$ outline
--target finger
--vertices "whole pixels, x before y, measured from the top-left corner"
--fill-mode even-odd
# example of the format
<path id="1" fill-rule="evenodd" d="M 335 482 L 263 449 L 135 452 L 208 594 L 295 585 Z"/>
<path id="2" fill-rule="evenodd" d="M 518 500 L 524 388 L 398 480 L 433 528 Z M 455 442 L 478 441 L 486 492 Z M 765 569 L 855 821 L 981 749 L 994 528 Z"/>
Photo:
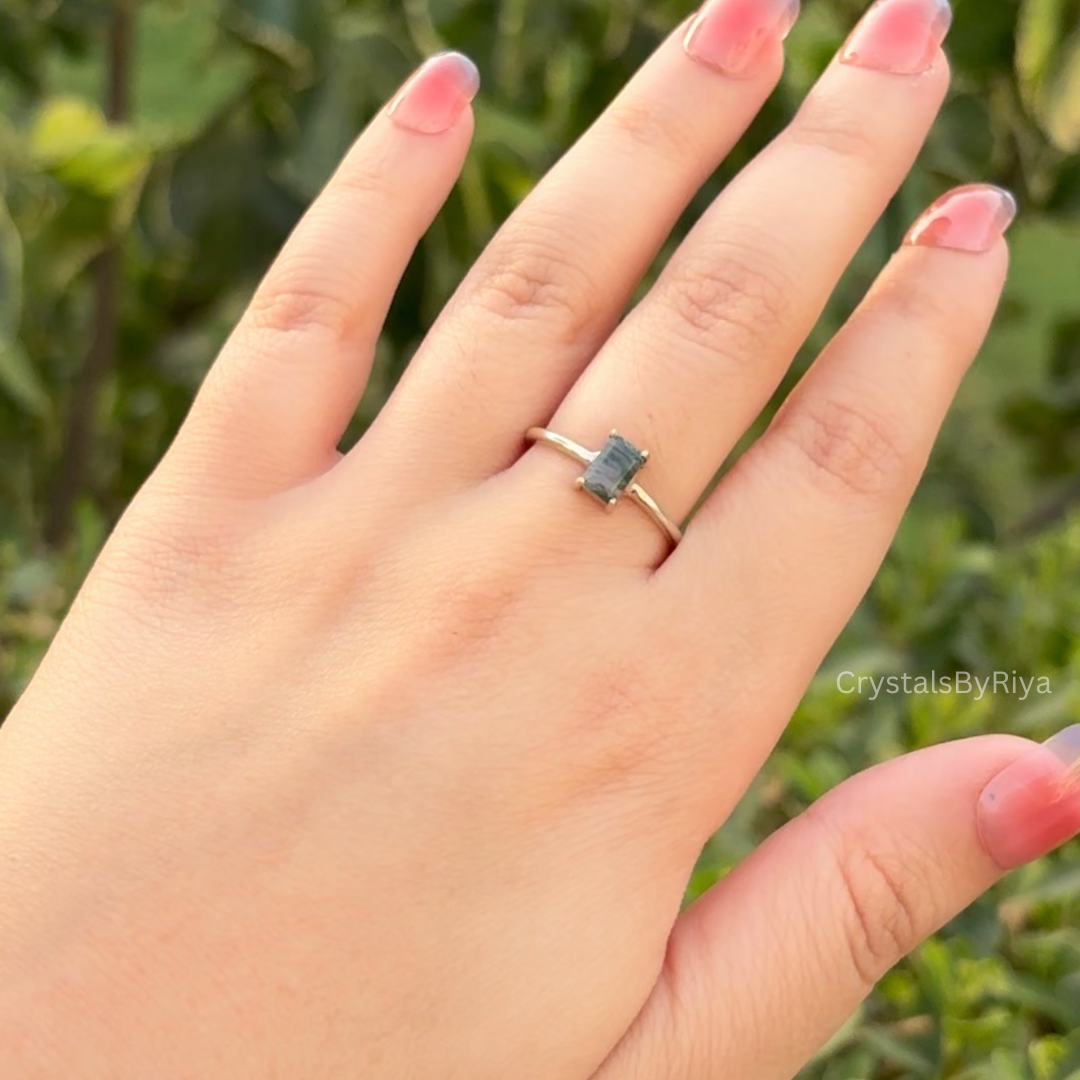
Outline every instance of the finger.
<path id="1" fill-rule="evenodd" d="M 473 269 L 423 345 L 373 431 L 388 444 L 378 453 L 398 458 L 410 456 L 418 434 L 441 443 L 431 457 L 443 470 L 430 470 L 429 482 L 442 491 L 448 482 L 464 484 L 496 473 L 520 456 L 525 429 L 546 419 L 626 309 L 633 291 L 690 200 L 746 129 L 777 81 L 782 64 L 781 38 L 793 22 L 798 0 L 713 0 L 689 29 L 684 26 L 667 40 L 587 133 L 542 182 L 506 224 Z"/>
<path id="2" fill-rule="evenodd" d="M 472 132 L 470 102 L 479 86 L 475 68 L 466 57 L 448 52 L 430 59 L 359 139 L 327 187 L 298 226 L 253 299 L 250 308 L 206 380 L 182 439 L 182 450 L 205 464 L 217 483 L 272 487 L 285 486 L 326 469 L 336 458 L 336 449 L 367 382 L 375 345 L 397 285 L 418 242 L 446 198 L 461 169 Z"/>
<path id="3" fill-rule="evenodd" d="M 752 704 L 747 696 L 747 723 L 731 722 L 744 754 L 724 752 L 724 767 L 750 776 L 778 737 L 780 725 L 761 724 L 760 716 L 789 717 L 814 672 L 860 601 L 879 566 L 920 477 L 946 411 L 991 322 L 1006 274 L 1007 252 L 1002 236 L 1016 209 L 1011 196 L 993 187 L 968 187 L 951 193 L 929 210 L 851 320 L 819 358 L 764 435 L 727 476 L 694 520 L 685 542 L 659 573 L 683 619 L 731 635 L 719 622 L 737 611 L 738 637 L 727 643 L 748 661 L 745 670 L 761 669 L 761 656 L 783 657 L 781 673 Z"/>
<path id="4" fill-rule="evenodd" d="M 669 514 L 679 521 L 690 512 L 720 465 L 765 404 L 819 316 L 840 277 L 912 165 L 939 108 L 948 83 L 947 65 L 939 47 L 950 22 L 944 0 L 885 0 L 870 10 L 838 59 L 823 76 L 788 129 L 738 177 L 695 228 L 653 290 L 589 368 L 555 417 L 554 427 L 582 443 L 599 445 L 613 427 L 653 455 L 641 481 Z M 635 564 L 645 552 L 667 554 L 644 516 L 628 514 L 624 531 Z"/>
<path id="5" fill-rule="evenodd" d="M 887 763 L 846 782 L 776 834 L 680 917 L 669 944 L 665 967 L 653 995 L 636 1024 L 600 1074 L 605 1080 L 662 1075 L 676 1080 L 708 1080 L 720 1076 L 753 1076 L 757 1080 L 789 1080 L 848 1018 L 877 981 L 894 964 L 984 892 L 1009 868 L 1042 856 L 1080 831 L 1080 728 L 1072 728 L 1042 747 L 1008 737 L 988 737 L 933 748 Z"/>

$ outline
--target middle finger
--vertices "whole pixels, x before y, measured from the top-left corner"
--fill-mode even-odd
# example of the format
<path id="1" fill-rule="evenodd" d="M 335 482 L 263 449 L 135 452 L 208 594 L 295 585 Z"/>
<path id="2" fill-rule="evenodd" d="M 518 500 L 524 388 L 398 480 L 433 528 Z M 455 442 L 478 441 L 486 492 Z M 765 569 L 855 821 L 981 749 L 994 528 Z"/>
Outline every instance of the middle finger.
<path id="1" fill-rule="evenodd" d="M 612 427 L 652 455 L 641 482 L 675 521 L 686 517 L 721 463 L 768 400 L 823 309 L 838 280 L 911 167 L 947 90 L 948 67 L 940 48 L 952 18 L 946 0 L 880 0 L 867 13 L 832 66 L 806 100 L 791 126 L 736 179 L 697 225 L 653 289 L 581 377 L 553 419 L 551 428 L 585 445 L 602 446 Z M 642 515 L 629 513 L 611 543 L 626 544 L 629 559 L 662 550 L 654 526 Z M 566 469 L 542 448 L 524 456 L 517 469 Z M 566 514 L 578 515 L 592 511 L 567 485 Z"/>
<path id="2" fill-rule="evenodd" d="M 799 0 L 711 0 L 694 20 L 673 33 L 507 222 L 472 269 L 420 349 L 370 435 L 381 459 L 410 457 L 419 435 L 428 446 L 437 436 L 439 469 L 427 471 L 432 494 L 471 485 L 503 470 L 520 456 L 524 430 L 550 415 L 621 318 L 637 286 L 693 196 L 743 134 L 779 78 L 783 56 L 781 41 L 795 18 Z M 410 496 L 420 495 L 415 477 L 409 479 Z M 360 471 L 369 468 L 364 454 L 356 458 Z"/>

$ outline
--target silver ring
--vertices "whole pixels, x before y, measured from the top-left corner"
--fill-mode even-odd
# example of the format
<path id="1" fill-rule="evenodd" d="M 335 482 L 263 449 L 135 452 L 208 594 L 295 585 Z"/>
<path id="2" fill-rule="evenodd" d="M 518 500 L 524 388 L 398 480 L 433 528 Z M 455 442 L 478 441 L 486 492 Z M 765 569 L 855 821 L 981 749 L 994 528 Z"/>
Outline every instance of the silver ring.
<path id="1" fill-rule="evenodd" d="M 634 479 L 649 461 L 649 451 L 639 449 L 613 429 L 606 445 L 600 451 L 592 451 L 559 434 L 542 427 L 533 427 L 527 431 L 526 438 L 529 442 L 548 446 L 586 467 L 585 473 L 576 480 L 576 487 L 603 504 L 607 512 L 612 512 L 624 496 L 641 508 L 676 546 L 681 542 L 683 533 Z"/>

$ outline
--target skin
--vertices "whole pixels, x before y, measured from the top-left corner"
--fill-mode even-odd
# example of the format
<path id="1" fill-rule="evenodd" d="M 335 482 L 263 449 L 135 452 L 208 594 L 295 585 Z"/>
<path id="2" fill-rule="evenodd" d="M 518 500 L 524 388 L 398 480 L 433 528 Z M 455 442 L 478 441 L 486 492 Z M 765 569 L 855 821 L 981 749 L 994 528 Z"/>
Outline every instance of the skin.
<path id="1" fill-rule="evenodd" d="M 0 734 L 0 1073 L 3 1080 L 231 1077 L 505 1078 L 788 1077 L 830 1036 L 887 968 L 1001 876 L 975 825 L 980 791 L 1031 744 L 1003 736 L 938 747 L 854 778 L 782 830 L 686 913 L 679 906 L 697 852 L 746 791 L 829 647 L 868 587 L 919 478 L 941 419 L 991 320 L 1008 260 L 999 236 L 981 254 L 905 246 L 762 439 L 707 501 L 675 555 L 649 520 L 628 506 L 607 518 L 573 488 L 573 466 L 543 447 L 524 452 L 522 431 L 540 422 L 597 446 L 613 425 L 654 452 L 643 481 L 674 517 L 683 517 L 774 389 L 847 263 L 910 167 L 946 91 L 947 65 L 939 49 L 918 76 L 833 64 L 792 126 L 721 195 L 634 314 L 615 330 L 634 288 L 691 196 L 740 135 L 780 76 L 780 32 L 737 79 L 690 59 L 673 36 L 500 232 L 437 323 L 393 398 L 361 444 L 343 458 L 336 446 L 364 388 L 384 314 L 412 250 L 457 177 L 473 127 L 467 107 L 444 132 L 418 134 L 384 113 L 372 123 L 282 253 L 208 378 L 179 437 L 115 531 L 35 680 Z"/>

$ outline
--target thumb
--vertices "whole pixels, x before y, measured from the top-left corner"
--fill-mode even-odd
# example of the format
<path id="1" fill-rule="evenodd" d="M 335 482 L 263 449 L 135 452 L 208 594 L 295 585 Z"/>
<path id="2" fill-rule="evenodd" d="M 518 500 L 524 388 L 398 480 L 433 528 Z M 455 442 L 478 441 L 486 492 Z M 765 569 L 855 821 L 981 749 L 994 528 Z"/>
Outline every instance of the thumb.
<path id="1" fill-rule="evenodd" d="M 1071 728 L 1043 746 L 1000 735 L 939 746 L 881 765 L 842 784 L 779 831 L 725 879 L 683 913 L 673 931 L 663 972 L 649 1003 L 599 1075 L 606 1080 L 652 1076 L 673 1080 L 707 1080 L 727 1074 L 788 1080 L 850 1016 L 878 979 L 894 964 L 991 886 L 1006 870 L 1041 856 L 1080 831 L 1080 727 Z"/>

